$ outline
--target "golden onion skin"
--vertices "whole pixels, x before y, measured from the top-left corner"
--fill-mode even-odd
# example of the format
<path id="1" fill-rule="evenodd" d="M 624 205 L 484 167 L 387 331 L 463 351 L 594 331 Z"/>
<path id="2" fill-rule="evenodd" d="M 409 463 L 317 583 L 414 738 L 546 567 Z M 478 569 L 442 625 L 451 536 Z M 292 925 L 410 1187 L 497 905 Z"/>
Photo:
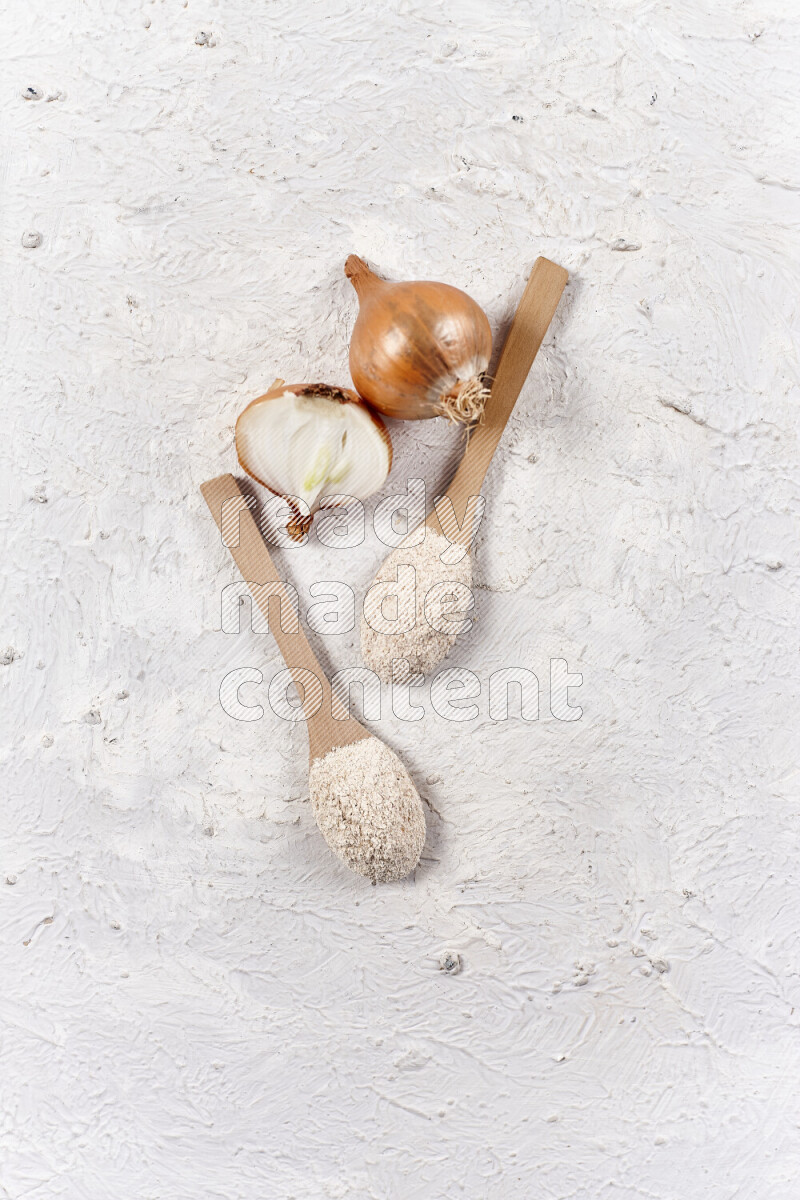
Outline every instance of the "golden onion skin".
<path id="1" fill-rule="evenodd" d="M 358 256 L 350 255 L 344 268 L 359 297 L 359 312 L 350 343 L 350 372 L 357 391 L 373 407 L 386 416 L 401 419 L 424 419 L 444 415 L 468 425 L 478 419 L 488 393 L 482 380 L 489 363 L 492 341 L 488 319 L 480 307 L 466 293 L 447 284 L 426 281 L 393 283 L 379 278 Z"/>

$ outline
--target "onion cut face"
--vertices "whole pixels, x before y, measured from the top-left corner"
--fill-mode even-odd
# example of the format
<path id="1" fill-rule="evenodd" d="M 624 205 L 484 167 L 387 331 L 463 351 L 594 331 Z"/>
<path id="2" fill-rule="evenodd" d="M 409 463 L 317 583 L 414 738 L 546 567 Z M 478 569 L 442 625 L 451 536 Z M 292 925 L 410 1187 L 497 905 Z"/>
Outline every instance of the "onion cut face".
<path id="1" fill-rule="evenodd" d="M 295 514 L 288 528 L 291 535 L 299 540 L 308 529 L 315 512 L 330 499 L 335 503 L 345 503 L 351 498 L 364 500 L 380 488 L 388 476 L 392 459 L 391 439 L 380 417 L 370 411 L 354 391 L 323 384 L 303 384 L 287 385 L 278 380 L 270 391 L 255 400 L 241 413 L 236 424 L 236 452 L 244 472 L 274 493 L 286 499 Z"/>
<path id="2" fill-rule="evenodd" d="M 490 325 L 482 309 L 465 292 L 446 284 L 426 281 L 393 283 L 379 278 L 357 255 L 350 255 L 344 268 L 358 295 L 359 312 L 350 343 L 350 370 L 357 392 L 383 415 L 403 419 L 419 419 L 444 416 L 455 422 L 470 424 L 480 420 L 488 393 L 484 378 L 490 360 L 492 341 Z"/>

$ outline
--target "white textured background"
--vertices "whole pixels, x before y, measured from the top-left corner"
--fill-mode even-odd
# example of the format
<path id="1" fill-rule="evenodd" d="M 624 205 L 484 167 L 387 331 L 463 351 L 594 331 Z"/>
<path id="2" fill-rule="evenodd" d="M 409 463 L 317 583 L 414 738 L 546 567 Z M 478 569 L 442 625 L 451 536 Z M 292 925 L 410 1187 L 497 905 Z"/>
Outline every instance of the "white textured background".
<path id="1" fill-rule="evenodd" d="M 791 0 L 439 2 L 13 0 L 4 22 L 2 271 L 9 319 L 4 355 L 3 493 L 7 524 L 0 677 L 6 717 L 0 862 L 0 1195 L 11 1200 L 432 1200 L 796 1200 L 800 1167 L 800 827 L 797 766 L 798 402 L 798 12 Z M 405 758 L 430 808 L 425 863 L 405 883 L 374 889 L 338 866 L 316 833 L 305 794 L 306 733 L 269 716 L 248 726 L 226 718 L 216 699 L 221 676 L 235 665 L 279 666 L 270 638 L 219 633 L 219 589 L 236 576 L 196 489 L 203 479 L 231 468 L 234 417 L 277 376 L 347 383 L 346 353 L 356 302 L 341 266 L 352 250 L 394 278 L 436 277 L 468 289 L 500 330 L 538 253 L 570 269 L 569 288 L 487 482 L 488 514 L 479 538 L 479 622 L 451 658 L 485 679 L 495 667 L 524 663 L 543 679 L 540 722 L 473 722 L 404 724 L 387 713 L 377 730 Z M 440 485 L 459 451 L 451 430 L 435 422 L 396 428 L 392 491 L 413 471 Z M 300 589 L 326 576 L 365 588 L 385 550 L 372 537 L 351 557 L 311 544 L 280 559 Z M 558 723 L 547 712 L 547 666 L 552 656 L 583 672 L 582 721 Z M 358 663 L 353 636 L 321 647 L 330 668 Z M 438 971 L 443 949 L 463 955 L 460 975 Z"/>

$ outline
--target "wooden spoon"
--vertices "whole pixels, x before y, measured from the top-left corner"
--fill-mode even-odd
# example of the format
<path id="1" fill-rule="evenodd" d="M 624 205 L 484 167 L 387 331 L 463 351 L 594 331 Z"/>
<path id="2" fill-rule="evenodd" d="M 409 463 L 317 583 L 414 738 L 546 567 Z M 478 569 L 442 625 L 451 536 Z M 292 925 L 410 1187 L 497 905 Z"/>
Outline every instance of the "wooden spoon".
<path id="1" fill-rule="evenodd" d="M 471 568 L 468 555 L 477 519 L 483 503 L 480 492 L 489 464 L 558 304 L 568 277 L 566 270 L 544 258 L 539 258 L 534 265 L 502 350 L 493 387 L 485 407 L 483 419 L 470 436 L 463 458 L 445 495 L 438 497 L 425 523 L 427 530 L 441 539 L 442 534 L 452 545 L 436 552 L 438 563 L 428 560 L 427 540 L 400 545 L 385 559 L 373 583 L 399 583 L 399 570 L 419 569 L 429 590 L 433 582 L 456 583 L 456 589 L 470 586 Z M 452 647 L 459 633 L 457 628 L 450 632 L 431 621 L 427 608 L 427 594 L 418 586 L 415 590 L 416 619 L 412 628 L 396 633 L 383 627 L 383 614 L 374 610 L 367 592 L 361 624 L 362 657 L 384 682 L 424 675 L 435 668 Z M 452 569 L 458 564 L 455 580 Z"/>
<path id="2" fill-rule="evenodd" d="M 462 460 L 444 497 L 439 497 L 425 524 L 435 533 L 442 533 L 451 541 L 468 547 L 471 541 L 477 500 L 493 455 L 559 303 L 569 275 L 565 269 L 543 257 L 539 257 L 533 267 L 502 350 L 495 378 L 482 420 L 472 431 Z"/>
<path id="3" fill-rule="evenodd" d="M 300 627 L 296 610 L 279 576 L 246 500 L 233 476 L 225 474 L 202 484 L 200 489 L 226 544 L 263 615 L 300 693 L 309 736 L 310 791 L 315 818 L 329 846 L 352 869 L 377 883 L 401 878 L 416 867 L 425 839 L 425 817 L 419 797 L 402 763 L 389 748 L 352 717 L 336 695 Z M 327 755 L 368 740 L 376 744 L 367 753 L 343 758 L 340 754 L 333 774 L 319 767 Z"/>

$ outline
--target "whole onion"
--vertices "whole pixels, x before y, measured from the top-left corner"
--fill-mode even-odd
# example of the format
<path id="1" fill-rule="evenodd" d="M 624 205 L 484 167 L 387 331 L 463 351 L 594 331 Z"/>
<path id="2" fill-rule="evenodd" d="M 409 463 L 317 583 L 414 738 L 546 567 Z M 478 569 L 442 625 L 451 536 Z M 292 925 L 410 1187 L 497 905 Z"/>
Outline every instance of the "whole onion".
<path id="1" fill-rule="evenodd" d="M 375 275 L 361 258 L 351 254 L 344 268 L 358 295 L 359 311 L 350 343 L 350 372 L 357 391 L 371 406 L 387 416 L 403 419 L 420 419 L 442 416 L 469 425 L 480 419 L 488 393 L 484 380 L 491 353 L 492 339 L 488 319 L 480 307 L 465 293 L 447 284 L 432 282 L 389 282 Z"/>

